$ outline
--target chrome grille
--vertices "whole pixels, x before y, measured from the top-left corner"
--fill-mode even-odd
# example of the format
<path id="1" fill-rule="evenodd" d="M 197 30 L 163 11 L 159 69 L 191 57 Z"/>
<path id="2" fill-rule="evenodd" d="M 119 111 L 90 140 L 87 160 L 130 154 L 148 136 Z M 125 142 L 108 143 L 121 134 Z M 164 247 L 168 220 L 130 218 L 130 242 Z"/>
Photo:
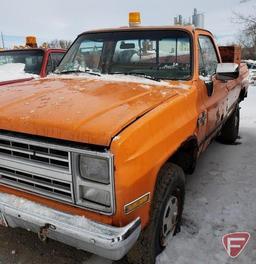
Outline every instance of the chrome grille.
<path id="1" fill-rule="evenodd" d="M 72 187 L 70 183 L 66 183 L 62 181 L 56 180 L 51 179 L 36 175 L 16 170 L 0 167 L 0 182 L 9 185 L 14 185 L 23 189 L 30 191 L 32 187 L 34 192 L 41 194 L 48 195 L 54 198 L 60 198 L 63 200 L 72 201 Z"/>
<path id="2" fill-rule="evenodd" d="M 66 151 L 58 150 L 32 144 L 18 142 L 10 140 L 2 139 L 0 139 L 0 154 L 2 154 L 20 158 L 34 161 L 35 162 L 46 164 L 51 166 L 52 167 L 63 168 L 69 170 L 69 159 L 69 153 Z"/>
<path id="3" fill-rule="evenodd" d="M 46 197 L 68 202 L 74 203 L 73 187 L 71 169 L 71 152 L 64 147 L 57 145 L 34 140 L 26 139 L 10 136 L 2 135 L 0 134 L 0 183 L 4 185 L 23 190 L 31 193 L 35 193 Z"/>

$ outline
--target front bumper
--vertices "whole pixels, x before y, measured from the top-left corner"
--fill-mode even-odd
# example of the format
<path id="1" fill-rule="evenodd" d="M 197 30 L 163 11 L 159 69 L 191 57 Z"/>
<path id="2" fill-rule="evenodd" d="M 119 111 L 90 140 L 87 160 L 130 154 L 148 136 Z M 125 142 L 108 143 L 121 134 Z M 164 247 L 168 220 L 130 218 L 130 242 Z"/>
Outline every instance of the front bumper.
<path id="1" fill-rule="evenodd" d="M 115 227 L 98 223 L 80 216 L 76 216 L 61 212 L 16 196 L 0 192 L 0 219 L 2 216 L 2 223 L 4 222 L 9 226 L 14 228 L 19 227 L 37 233 L 42 234 L 50 238 L 64 243 L 69 245 L 101 256 L 113 260 L 119 260 L 128 252 L 138 239 L 141 231 L 141 222 L 139 218 L 135 220 L 131 223 L 124 227 Z"/>

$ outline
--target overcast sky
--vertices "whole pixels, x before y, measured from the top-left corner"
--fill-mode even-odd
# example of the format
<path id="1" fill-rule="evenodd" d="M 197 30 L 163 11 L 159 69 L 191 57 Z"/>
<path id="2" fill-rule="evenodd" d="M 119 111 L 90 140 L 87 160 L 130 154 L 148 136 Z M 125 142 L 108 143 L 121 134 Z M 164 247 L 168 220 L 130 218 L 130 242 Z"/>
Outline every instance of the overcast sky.
<path id="1" fill-rule="evenodd" d="M 177 1 L 171 0 L 107 0 L 103 1 L 83 0 L 75 0 L 71 1 L 59 0 L 27 0 L 23 1 L 19 0 L 1 0 L 0 7 L 0 31 L 2 31 L 10 43 L 17 41 L 27 35 L 36 35 L 40 40 L 63 39 L 73 40 L 78 34 L 86 30 L 90 29 L 106 27 L 117 27 L 127 25 L 128 16 L 128 12 L 137 10 L 141 12 L 142 20 L 142 25 L 161 25 L 172 24 L 174 16 L 181 14 L 185 17 L 191 16 L 194 7 L 205 14 L 205 27 L 214 33 L 222 43 L 232 41 L 239 30 L 239 25 L 233 24 L 231 20 L 233 11 L 240 11 L 244 14 L 249 14 L 256 5 L 256 0 L 213 0 L 215 1 L 199 0 L 190 1 L 182 0 Z"/>

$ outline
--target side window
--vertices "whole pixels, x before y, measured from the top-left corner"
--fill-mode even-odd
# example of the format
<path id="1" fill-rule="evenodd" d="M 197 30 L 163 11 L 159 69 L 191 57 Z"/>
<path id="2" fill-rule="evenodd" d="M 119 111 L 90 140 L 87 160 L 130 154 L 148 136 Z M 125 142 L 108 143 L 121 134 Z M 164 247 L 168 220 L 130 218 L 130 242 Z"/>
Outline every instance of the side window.
<path id="1" fill-rule="evenodd" d="M 64 53 L 51 53 L 51 57 L 56 68 L 58 66 L 60 62 L 64 55 Z"/>
<path id="2" fill-rule="evenodd" d="M 214 45 L 210 37 L 206 36 L 200 36 L 199 39 L 199 74 L 202 76 L 211 76 L 215 74 L 216 72 L 218 61 L 218 59 L 216 51 L 214 47 Z"/>
<path id="3" fill-rule="evenodd" d="M 49 54 L 48 59 L 46 71 L 47 73 L 48 76 L 48 74 L 53 72 L 53 60 L 52 62 L 51 54 Z"/>
<path id="4" fill-rule="evenodd" d="M 59 64 L 64 55 L 64 53 L 58 53 L 57 52 L 49 54 L 49 56 L 47 66 L 47 74 L 54 72 L 54 71 Z"/>

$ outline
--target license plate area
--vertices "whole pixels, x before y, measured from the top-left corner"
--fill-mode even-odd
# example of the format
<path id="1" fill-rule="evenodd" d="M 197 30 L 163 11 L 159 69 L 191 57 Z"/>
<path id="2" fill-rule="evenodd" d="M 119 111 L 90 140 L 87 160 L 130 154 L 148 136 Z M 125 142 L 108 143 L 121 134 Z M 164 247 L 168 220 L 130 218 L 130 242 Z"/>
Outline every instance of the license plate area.
<path id="1" fill-rule="evenodd" d="M 0 226 L 7 227 L 8 227 L 7 221 L 6 220 L 2 212 L 0 210 Z"/>

